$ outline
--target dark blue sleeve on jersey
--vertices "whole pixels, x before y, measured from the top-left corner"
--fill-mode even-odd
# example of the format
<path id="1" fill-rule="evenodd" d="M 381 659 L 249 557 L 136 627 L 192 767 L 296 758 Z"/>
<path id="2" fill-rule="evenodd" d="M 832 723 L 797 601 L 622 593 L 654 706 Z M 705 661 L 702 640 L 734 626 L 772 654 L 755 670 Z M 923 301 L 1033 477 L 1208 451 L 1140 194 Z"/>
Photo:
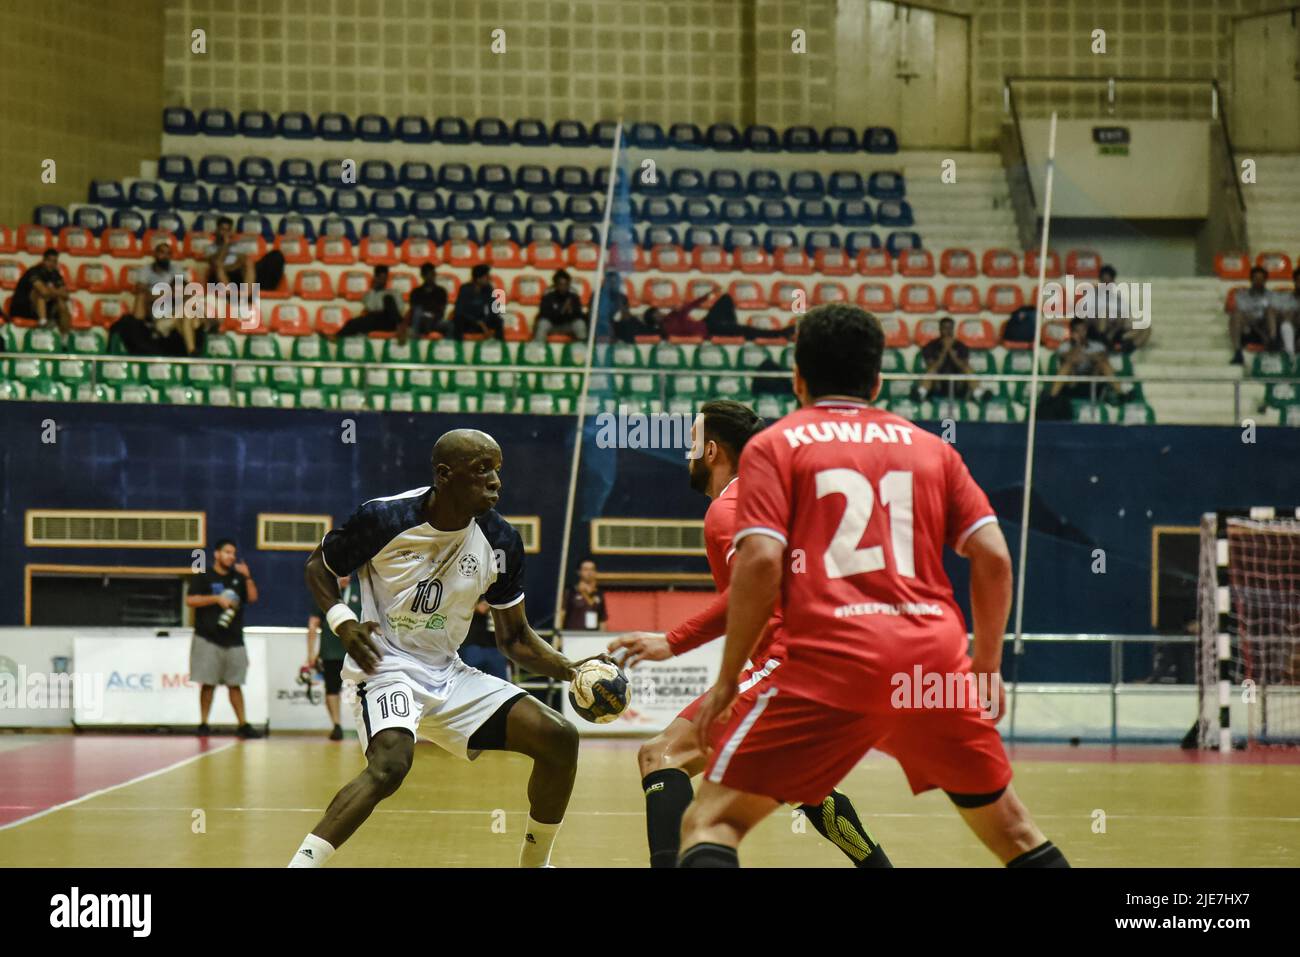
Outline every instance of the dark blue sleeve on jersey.
<path id="1" fill-rule="evenodd" d="M 342 527 L 333 529 L 327 533 L 322 542 L 323 555 L 328 569 L 338 576 L 348 575 L 375 557 L 394 537 L 423 520 L 420 515 L 422 497 L 414 497 L 370 501 L 358 508 Z"/>
<path id="2" fill-rule="evenodd" d="M 477 520 L 493 551 L 494 559 L 504 558 L 503 567 L 498 567 L 496 580 L 488 587 L 484 597 L 490 606 L 502 607 L 515 603 L 523 594 L 524 549 L 521 536 L 508 522 L 494 511 L 490 511 Z"/>

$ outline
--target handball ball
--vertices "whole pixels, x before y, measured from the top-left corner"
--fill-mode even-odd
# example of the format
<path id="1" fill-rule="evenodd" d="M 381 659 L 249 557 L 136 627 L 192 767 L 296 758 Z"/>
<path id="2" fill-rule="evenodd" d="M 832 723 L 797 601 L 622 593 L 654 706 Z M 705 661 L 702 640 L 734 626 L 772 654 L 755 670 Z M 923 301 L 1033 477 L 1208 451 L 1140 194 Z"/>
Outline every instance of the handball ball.
<path id="1" fill-rule="evenodd" d="M 592 660 L 584 663 L 578 667 L 568 693 L 569 700 L 575 711 L 585 719 L 594 723 L 606 723 L 613 720 L 627 708 L 631 697 L 629 684 L 625 674 L 616 665 L 598 660 Z"/>

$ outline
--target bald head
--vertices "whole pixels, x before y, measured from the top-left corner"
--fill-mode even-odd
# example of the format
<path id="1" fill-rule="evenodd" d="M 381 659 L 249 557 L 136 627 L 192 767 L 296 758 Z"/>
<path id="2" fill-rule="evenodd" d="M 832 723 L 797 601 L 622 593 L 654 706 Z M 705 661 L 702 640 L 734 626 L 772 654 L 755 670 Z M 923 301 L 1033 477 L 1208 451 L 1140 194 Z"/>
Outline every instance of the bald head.
<path id="1" fill-rule="evenodd" d="M 432 462 L 435 469 L 442 464 L 454 468 L 458 465 L 483 455 L 493 453 L 500 456 L 500 448 L 494 439 L 486 433 L 472 429 L 457 429 L 446 432 L 437 440 L 433 449 Z"/>
<path id="2" fill-rule="evenodd" d="M 456 429 L 443 434 L 436 442 L 432 454 L 435 494 L 435 510 L 446 510 L 443 514 L 452 524 L 442 527 L 459 528 L 471 516 L 481 515 L 493 507 L 499 496 L 501 485 L 499 474 L 502 458 L 500 447 L 490 435 L 474 429 Z"/>

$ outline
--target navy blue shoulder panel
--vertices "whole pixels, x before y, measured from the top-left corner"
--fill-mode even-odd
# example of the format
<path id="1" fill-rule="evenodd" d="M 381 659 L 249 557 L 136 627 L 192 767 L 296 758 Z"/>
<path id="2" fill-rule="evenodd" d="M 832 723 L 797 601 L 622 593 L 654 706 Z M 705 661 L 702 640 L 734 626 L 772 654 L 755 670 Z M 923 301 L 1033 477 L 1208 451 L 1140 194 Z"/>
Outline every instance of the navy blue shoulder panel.
<path id="1" fill-rule="evenodd" d="M 413 494 L 371 500 L 359 507 L 341 528 L 336 528 L 328 532 L 321 543 L 326 566 L 338 576 L 349 575 L 358 568 L 371 560 L 394 538 L 409 529 L 424 524 L 423 508 L 428 492 L 427 488 Z"/>
<path id="2" fill-rule="evenodd" d="M 496 510 L 490 510 L 475 519 L 493 552 L 496 579 L 484 595 L 489 605 L 497 607 L 509 606 L 517 602 L 523 595 L 524 550 L 521 536 Z"/>

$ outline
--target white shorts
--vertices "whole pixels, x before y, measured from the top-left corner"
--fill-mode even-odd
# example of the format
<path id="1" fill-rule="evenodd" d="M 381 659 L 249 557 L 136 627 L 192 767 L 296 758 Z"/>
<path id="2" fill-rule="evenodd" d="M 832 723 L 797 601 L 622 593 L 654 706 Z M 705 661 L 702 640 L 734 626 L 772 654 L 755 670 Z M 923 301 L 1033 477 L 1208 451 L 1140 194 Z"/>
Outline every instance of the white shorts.
<path id="1" fill-rule="evenodd" d="M 526 693 L 516 685 L 480 671 L 455 658 L 449 668 L 435 675 L 413 663 L 405 662 L 386 667 L 383 661 L 377 674 L 368 675 L 356 668 L 349 657 L 342 672 L 351 698 L 360 745 L 365 753 L 371 739 L 381 731 L 391 728 L 404 728 L 416 738 L 431 741 L 451 753 L 469 760 L 477 758 L 480 752 L 467 749 L 470 738 L 502 705 Z"/>

